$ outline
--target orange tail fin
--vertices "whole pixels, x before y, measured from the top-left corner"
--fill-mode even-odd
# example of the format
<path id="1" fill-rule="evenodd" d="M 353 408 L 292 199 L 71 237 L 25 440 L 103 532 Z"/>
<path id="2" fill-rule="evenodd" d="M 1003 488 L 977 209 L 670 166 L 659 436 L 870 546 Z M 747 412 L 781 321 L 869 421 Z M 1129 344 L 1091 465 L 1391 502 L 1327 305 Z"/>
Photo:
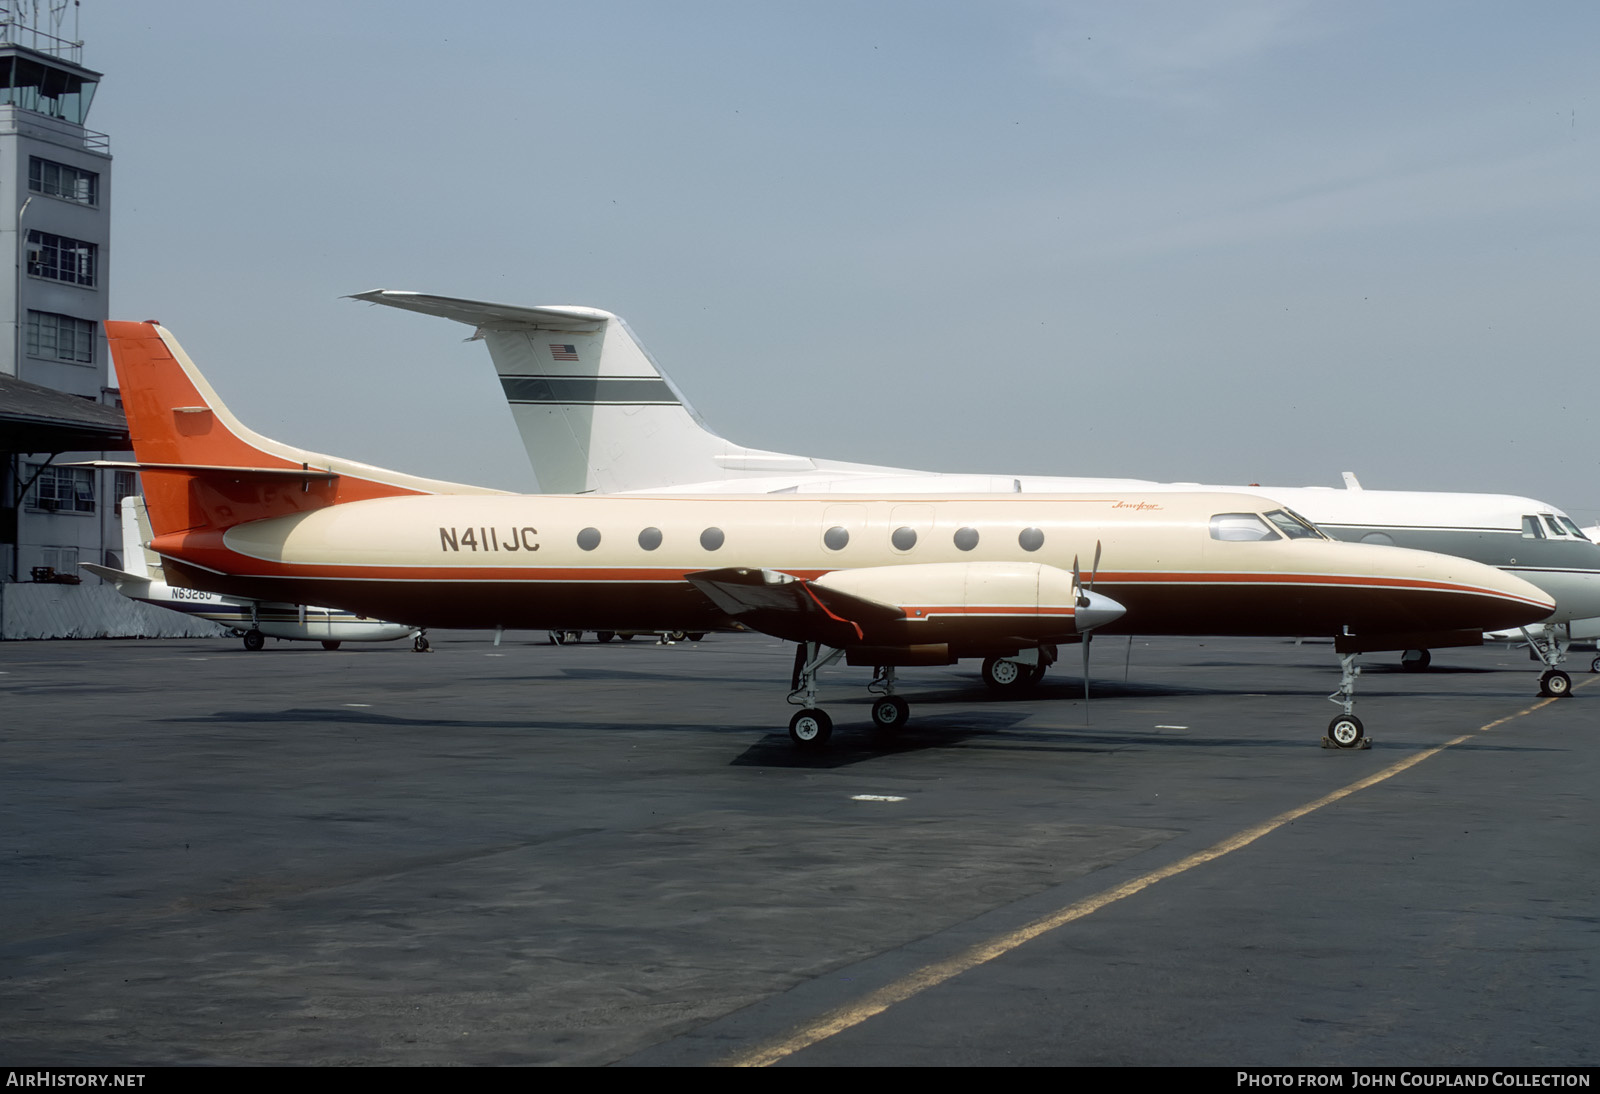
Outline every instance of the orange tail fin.
<path id="1" fill-rule="evenodd" d="M 222 530 L 238 524 L 357 500 L 422 493 L 500 493 L 475 487 L 419 478 L 304 450 L 262 437 L 242 425 L 229 411 L 171 335 L 156 323 L 109 321 L 105 324 L 155 537 L 198 530 Z"/>

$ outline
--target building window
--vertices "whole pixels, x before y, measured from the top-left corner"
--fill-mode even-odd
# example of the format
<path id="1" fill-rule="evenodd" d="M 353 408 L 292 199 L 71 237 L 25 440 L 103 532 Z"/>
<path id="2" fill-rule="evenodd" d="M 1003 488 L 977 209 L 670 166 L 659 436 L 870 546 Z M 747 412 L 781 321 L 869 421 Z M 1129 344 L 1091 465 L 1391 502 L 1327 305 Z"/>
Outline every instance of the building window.
<path id="1" fill-rule="evenodd" d="M 94 513 L 95 509 L 94 475 L 90 468 L 82 468 L 30 465 L 29 472 L 38 471 L 28 503 L 31 508 L 60 512 Z"/>
<path id="2" fill-rule="evenodd" d="M 118 470 L 114 472 L 114 502 L 115 512 L 121 513 L 122 500 L 130 496 L 138 495 L 137 473 L 133 471 Z"/>
<path id="3" fill-rule="evenodd" d="M 91 206 L 98 205 L 98 174 L 37 157 L 30 157 L 29 170 L 29 189 L 33 192 Z"/>
<path id="4" fill-rule="evenodd" d="M 93 364 L 96 338 L 96 326 L 94 322 L 60 314 L 28 310 L 27 314 L 26 337 L 26 352 L 31 355 L 84 364 Z"/>
<path id="5" fill-rule="evenodd" d="M 57 574 L 76 574 L 78 570 L 79 548 L 75 546 L 47 547 L 41 548 L 42 565 L 51 568 Z"/>
<path id="6" fill-rule="evenodd" d="M 97 248 L 94 244 L 31 229 L 28 235 L 28 274 L 92 288 L 96 283 Z"/>

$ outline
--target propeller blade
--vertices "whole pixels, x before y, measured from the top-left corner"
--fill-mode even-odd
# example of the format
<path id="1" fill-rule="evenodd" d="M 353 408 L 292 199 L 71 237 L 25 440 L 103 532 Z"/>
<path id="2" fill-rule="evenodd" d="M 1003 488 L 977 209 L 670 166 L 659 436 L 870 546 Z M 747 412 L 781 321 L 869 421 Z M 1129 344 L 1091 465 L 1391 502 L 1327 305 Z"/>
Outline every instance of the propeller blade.
<path id="1" fill-rule="evenodd" d="M 1088 588 L 1092 591 L 1094 587 L 1101 557 L 1102 542 L 1097 540 Z"/>

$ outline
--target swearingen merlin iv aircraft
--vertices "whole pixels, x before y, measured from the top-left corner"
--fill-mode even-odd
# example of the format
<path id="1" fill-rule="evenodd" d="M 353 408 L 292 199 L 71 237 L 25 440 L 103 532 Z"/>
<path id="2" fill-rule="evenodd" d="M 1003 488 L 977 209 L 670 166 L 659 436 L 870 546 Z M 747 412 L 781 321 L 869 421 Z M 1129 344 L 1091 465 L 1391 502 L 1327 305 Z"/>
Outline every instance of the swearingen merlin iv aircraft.
<path id="1" fill-rule="evenodd" d="M 910 708 L 893 690 L 895 666 L 952 663 L 961 658 L 1048 658 L 1058 645 L 1093 633 L 1333 635 L 1345 670 L 1328 735 L 1343 747 L 1359 746 L 1365 732 L 1353 709 L 1356 652 L 1476 642 L 1485 629 L 1526 625 L 1549 615 L 1554 602 L 1520 578 L 1466 560 L 1424 552 L 1336 543 L 1273 503 L 1247 495 L 1127 490 L 1103 494 L 814 497 L 507 495 L 389 472 L 268 441 L 237 422 L 168 331 L 154 323 L 106 323 L 152 527 L 151 544 L 172 584 L 267 601 L 326 604 L 378 618 L 424 620 L 435 626 L 546 629 L 579 618 L 614 631 L 748 626 L 799 644 L 789 734 L 802 746 L 826 741 L 832 722 L 817 706 L 816 672 L 839 657 L 882 668 L 872 721 L 887 729 L 903 724 Z M 1087 582 L 1078 560 L 1092 559 Z"/>
<path id="2" fill-rule="evenodd" d="M 1242 491 L 1292 508 L 1335 539 L 1408 547 L 1456 555 L 1516 573 L 1556 598 L 1558 612 L 1529 644 L 1543 664 L 1541 693 L 1566 695 L 1571 679 L 1558 668 L 1571 637 L 1570 620 L 1600 616 L 1600 546 L 1584 537 L 1569 516 L 1541 501 L 1506 495 L 1365 490 L 1347 473 L 1344 489 L 1164 484 L 1141 480 L 947 474 L 821 460 L 741 447 L 708 428 L 620 317 L 597 309 L 565 306 L 520 307 L 393 290 L 373 290 L 351 298 L 464 322 L 486 343 L 543 491 L 567 493 L 617 492 L 640 493 L 1046 493 L 1110 490 Z M 992 686 L 1031 678 L 1000 661 L 1001 678 L 984 674 Z M 1424 669 L 1429 659 L 1426 646 L 1405 653 L 1405 668 Z"/>
<path id="3" fill-rule="evenodd" d="M 121 510 L 124 570 L 92 563 L 81 564 L 83 569 L 112 583 L 116 590 L 129 599 L 218 623 L 242 638 L 245 649 L 255 652 L 263 648 L 266 637 L 320 642 L 325 649 L 337 650 L 344 641 L 364 642 L 389 641 L 411 636 L 414 650 L 425 653 L 430 645 L 421 628 L 360 616 L 350 612 L 315 606 L 269 603 L 167 585 L 159 571 L 160 559 L 143 546 L 152 536 L 144 504 L 137 495 L 123 498 Z"/>

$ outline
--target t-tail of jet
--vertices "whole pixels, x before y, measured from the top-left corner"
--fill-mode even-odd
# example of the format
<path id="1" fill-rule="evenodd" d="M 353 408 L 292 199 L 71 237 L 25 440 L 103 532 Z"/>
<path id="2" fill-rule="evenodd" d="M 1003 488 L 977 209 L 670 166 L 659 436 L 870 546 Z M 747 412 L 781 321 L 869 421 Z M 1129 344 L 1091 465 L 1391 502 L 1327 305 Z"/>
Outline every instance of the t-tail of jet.
<path id="1" fill-rule="evenodd" d="M 262 437 L 241 424 L 221 401 L 170 333 L 156 323 L 106 322 L 108 341 L 123 392 L 123 404 L 138 463 L 99 462 L 104 466 L 132 467 L 140 471 L 149 519 L 148 539 L 160 551 L 162 537 L 219 532 L 246 522 L 312 510 L 344 502 L 399 495 L 441 493 L 496 493 L 500 491 L 419 478 L 294 447 Z"/>
<path id="2" fill-rule="evenodd" d="M 356 299 L 449 319 L 474 327 L 473 339 L 485 341 L 543 491 L 554 493 L 623 492 L 745 480 L 760 491 L 759 479 L 825 470 L 833 477 L 914 474 L 900 469 L 827 461 L 742 447 L 716 434 L 705 424 L 620 317 L 598 309 L 568 306 L 520 307 L 393 290 L 376 290 L 353 295 Z"/>

